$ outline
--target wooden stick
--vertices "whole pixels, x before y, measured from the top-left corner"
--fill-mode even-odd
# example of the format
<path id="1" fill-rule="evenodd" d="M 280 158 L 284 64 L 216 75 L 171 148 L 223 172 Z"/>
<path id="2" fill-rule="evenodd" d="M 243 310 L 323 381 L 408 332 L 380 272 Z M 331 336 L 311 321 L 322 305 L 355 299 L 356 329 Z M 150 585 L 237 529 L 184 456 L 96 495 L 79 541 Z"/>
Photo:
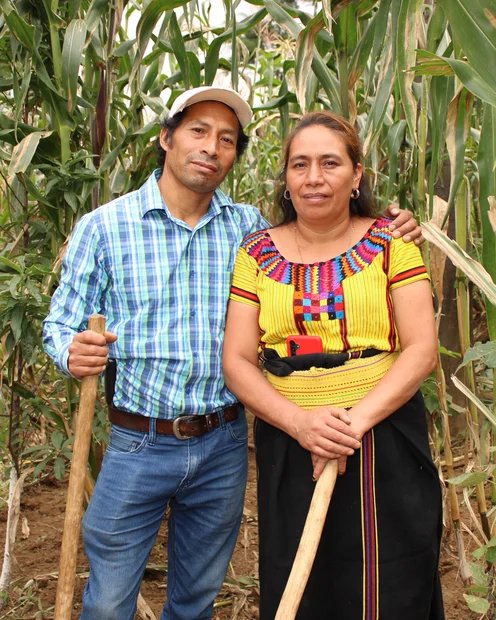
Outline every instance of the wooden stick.
<path id="1" fill-rule="evenodd" d="M 294 563 L 276 615 L 274 620 L 294 620 L 311 571 L 327 514 L 330 501 L 336 481 L 338 470 L 337 460 L 330 460 L 326 465 L 316 484 L 308 514 Z"/>
<path id="2" fill-rule="evenodd" d="M 60 558 L 59 574 L 55 610 L 55 620 L 70 620 L 72 615 L 72 605 L 75 581 L 77 553 L 81 523 L 87 466 L 91 440 L 93 419 L 99 379 L 99 375 L 84 377 L 81 384 L 79 408 L 76 423 L 76 427 L 66 506 L 64 528 Z M 105 330 L 105 317 L 98 314 L 94 314 L 89 317 L 88 329 L 103 335 Z"/>

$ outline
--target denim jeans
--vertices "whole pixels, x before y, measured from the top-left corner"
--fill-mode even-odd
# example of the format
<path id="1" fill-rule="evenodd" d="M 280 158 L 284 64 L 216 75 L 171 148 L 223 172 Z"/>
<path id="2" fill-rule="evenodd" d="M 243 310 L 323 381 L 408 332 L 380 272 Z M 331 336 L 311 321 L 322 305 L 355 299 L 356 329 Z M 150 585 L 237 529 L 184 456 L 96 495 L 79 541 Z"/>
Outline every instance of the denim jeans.
<path id="1" fill-rule="evenodd" d="M 247 472 L 247 424 L 242 408 L 237 420 L 227 423 L 222 419 L 221 427 L 198 438 L 180 440 L 173 436 L 155 434 L 155 421 L 151 420 L 149 434 L 113 426 L 110 441 L 92 498 L 83 521 L 83 533 L 86 553 L 90 566 L 90 573 L 83 597 L 83 609 L 80 620 L 132 620 L 143 574 L 167 506 L 171 508 L 168 524 L 168 553 L 167 598 L 160 620 L 204 620 L 212 617 L 213 603 L 222 585 L 237 538 L 242 514 Z"/>

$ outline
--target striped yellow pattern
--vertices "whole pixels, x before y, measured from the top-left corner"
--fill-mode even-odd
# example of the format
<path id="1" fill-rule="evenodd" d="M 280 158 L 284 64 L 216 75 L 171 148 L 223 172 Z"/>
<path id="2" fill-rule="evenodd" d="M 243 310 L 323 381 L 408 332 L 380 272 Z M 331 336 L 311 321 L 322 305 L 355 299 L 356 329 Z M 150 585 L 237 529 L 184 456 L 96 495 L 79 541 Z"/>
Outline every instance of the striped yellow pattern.
<path id="1" fill-rule="evenodd" d="M 347 362 L 342 366 L 330 369 L 321 369 L 313 368 L 308 371 L 296 371 L 285 377 L 279 377 L 268 372 L 266 374 L 267 379 L 280 393 L 293 402 L 305 409 L 312 409 L 324 405 L 329 405 L 346 408 L 354 406 L 377 384 L 398 357 L 399 352 L 385 352 L 373 357 L 353 359 Z"/>

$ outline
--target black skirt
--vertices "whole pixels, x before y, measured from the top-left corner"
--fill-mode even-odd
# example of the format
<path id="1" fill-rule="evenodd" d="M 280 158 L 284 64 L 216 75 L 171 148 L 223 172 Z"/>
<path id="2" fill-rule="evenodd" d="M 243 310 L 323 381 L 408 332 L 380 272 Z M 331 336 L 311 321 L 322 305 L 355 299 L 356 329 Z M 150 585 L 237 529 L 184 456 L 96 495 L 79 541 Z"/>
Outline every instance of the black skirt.
<path id="1" fill-rule="evenodd" d="M 444 615 L 438 567 L 442 527 L 442 502 L 439 478 L 430 454 L 425 411 L 422 397 L 419 391 L 410 401 L 364 436 L 361 449 L 347 459 L 347 472 L 337 480 L 316 558 L 296 620 L 444 620 Z M 257 419 L 255 433 L 258 473 L 260 568 L 260 620 L 273 620 L 293 564 L 314 489 L 310 454 L 288 435 L 263 421 Z"/>

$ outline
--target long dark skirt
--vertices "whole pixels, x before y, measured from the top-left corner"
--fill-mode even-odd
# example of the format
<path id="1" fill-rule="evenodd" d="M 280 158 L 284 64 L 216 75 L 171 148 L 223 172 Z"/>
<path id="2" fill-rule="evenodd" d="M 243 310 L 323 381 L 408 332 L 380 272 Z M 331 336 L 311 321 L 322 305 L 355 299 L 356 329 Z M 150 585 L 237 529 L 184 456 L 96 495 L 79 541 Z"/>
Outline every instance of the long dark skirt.
<path id="1" fill-rule="evenodd" d="M 444 620 L 444 615 L 438 568 L 442 523 L 441 489 L 438 476 L 430 455 L 425 410 L 420 391 L 399 410 L 378 425 L 363 438 L 361 450 L 347 460 L 347 472 L 338 478 L 312 572 L 297 616 L 297 620 Z M 257 452 L 260 556 L 261 620 L 273 620 L 294 560 L 314 489 L 310 454 L 285 433 L 257 419 L 255 434 Z"/>

